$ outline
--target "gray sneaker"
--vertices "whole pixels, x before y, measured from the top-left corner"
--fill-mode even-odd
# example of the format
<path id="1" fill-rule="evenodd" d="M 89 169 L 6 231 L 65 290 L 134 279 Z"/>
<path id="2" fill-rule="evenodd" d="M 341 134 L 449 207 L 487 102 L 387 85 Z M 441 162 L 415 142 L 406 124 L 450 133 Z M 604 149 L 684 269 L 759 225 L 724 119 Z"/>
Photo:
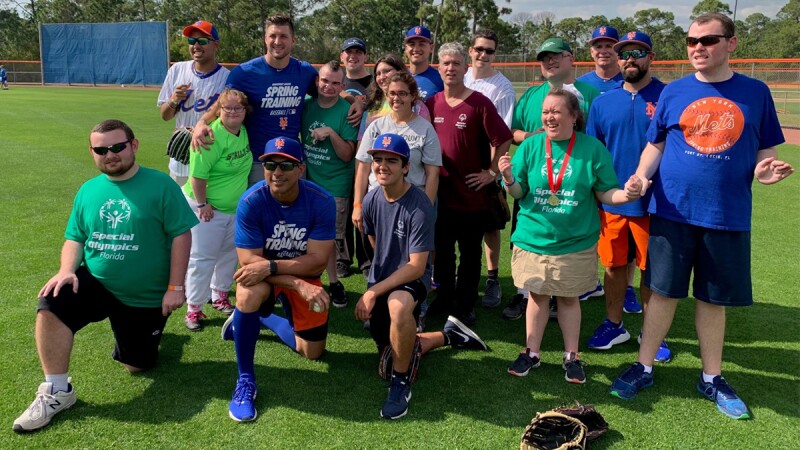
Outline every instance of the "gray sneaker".
<path id="1" fill-rule="evenodd" d="M 493 308 L 498 306 L 501 302 L 502 296 L 501 287 L 498 281 L 491 279 L 487 279 L 485 288 L 485 292 L 482 301 L 482 306 L 486 308 Z"/>
<path id="2" fill-rule="evenodd" d="M 13 423 L 13 430 L 18 433 L 22 433 L 34 431 L 47 426 L 56 414 L 72 406 L 76 401 L 75 389 L 69 383 L 69 392 L 65 392 L 61 391 L 51 394 L 52 383 L 48 382 L 44 382 L 39 385 L 36 397 L 30 405 Z"/>
<path id="3" fill-rule="evenodd" d="M 503 318 L 507 320 L 515 320 L 521 318 L 525 313 L 527 306 L 528 299 L 525 295 L 517 293 L 513 296 L 508 305 L 504 309 L 502 313 Z"/>

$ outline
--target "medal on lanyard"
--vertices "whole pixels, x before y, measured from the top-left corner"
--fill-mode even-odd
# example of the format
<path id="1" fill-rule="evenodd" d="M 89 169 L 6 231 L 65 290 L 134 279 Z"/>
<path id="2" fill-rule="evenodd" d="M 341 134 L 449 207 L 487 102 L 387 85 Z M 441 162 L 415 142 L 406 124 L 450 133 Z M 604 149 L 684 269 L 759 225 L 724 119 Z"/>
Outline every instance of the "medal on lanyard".
<path id="1" fill-rule="evenodd" d="M 556 193 L 560 188 L 563 182 L 564 173 L 566 170 L 576 139 L 576 134 L 574 131 L 567 146 L 566 154 L 564 158 L 560 169 L 557 176 L 553 173 L 552 150 L 551 140 L 549 136 L 546 137 L 546 157 L 548 184 L 552 193 L 548 198 L 548 203 L 554 207 L 559 205 L 559 199 Z"/>

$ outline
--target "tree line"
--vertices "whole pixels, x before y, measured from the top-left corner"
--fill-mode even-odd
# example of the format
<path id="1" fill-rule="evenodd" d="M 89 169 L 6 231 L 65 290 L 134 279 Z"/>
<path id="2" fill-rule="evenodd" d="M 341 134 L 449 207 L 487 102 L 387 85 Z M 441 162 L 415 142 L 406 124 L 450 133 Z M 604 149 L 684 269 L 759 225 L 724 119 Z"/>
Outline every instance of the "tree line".
<path id="1" fill-rule="evenodd" d="M 559 20 L 553 12 L 515 13 L 491 0 L 280 0 L 207 0 L 200 2 L 189 0 L 0 0 L 0 59 L 39 60 L 38 23 L 91 23 L 145 21 L 168 21 L 170 33 L 170 60 L 178 61 L 187 59 L 186 43 L 180 33 L 184 26 L 200 19 L 215 22 L 221 36 L 220 60 L 226 62 L 242 62 L 264 53 L 263 22 L 270 14 L 287 13 L 295 18 L 297 42 L 294 53 L 298 58 L 317 63 L 339 58 L 341 41 L 356 35 L 366 40 L 372 60 L 389 51 L 400 52 L 403 33 L 412 26 L 423 24 L 432 30 L 438 43 L 454 41 L 469 44 L 469 34 L 480 28 L 492 28 L 500 37 L 499 53 L 504 56 L 499 61 L 533 61 L 536 46 L 548 37 L 559 36 L 571 42 L 578 60 L 590 60 L 586 42 L 595 27 L 608 24 L 621 31 L 640 30 L 651 35 L 658 60 L 686 59 L 685 42 L 686 30 L 675 24 L 675 15 L 671 12 L 655 8 L 639 10 L 629 17 L 593 16 L 587 19 L 572 17 Z M 733 56 L 737 58 L 800 58 L 800 0 L 788 0 L 773 19 L 759 12 L 736 20 L 739 47 Z M 689 19 L 706 12 L 719 12 L 732 16 L 730 5 L 719 0 L 699 0 Z"/>

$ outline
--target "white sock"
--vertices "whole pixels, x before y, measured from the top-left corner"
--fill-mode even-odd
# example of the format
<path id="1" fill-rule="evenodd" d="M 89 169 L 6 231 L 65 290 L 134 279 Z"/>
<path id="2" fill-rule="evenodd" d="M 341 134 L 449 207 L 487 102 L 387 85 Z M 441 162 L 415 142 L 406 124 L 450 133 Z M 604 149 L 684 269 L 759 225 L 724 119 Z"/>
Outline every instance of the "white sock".
<path id="1" fill-rule="evenodd" d="M 650 366 L 642 364 L 645 373 L 652 373 L 653 369 L 653 366 Z"/>
<path id="2" fill-rule="evenodd" d="M 202 311 L 203 304 L 198 305 L 196 305 L 189 303 L 187 307 L 187 312 L 198 312 Z"/>
<path id="3" fill-rule="evenodd" d="M 52 383 L 51 394 L 61 391 L 68 392 L 69 390 L 68 373 L 59 374 L 45 375 L 45 381 Z"/>
<path id="4" fill-rule="evenodd" d="M 540 358 L 540 354 L 538 352 L 534 352 L 526 348 L 528 356 L 533 359 L 534 358 Z"/>
<path id="5" fill-rule="evenodd" d="M 710 375 L 704 372 L 702 374 L 703 381 L 706 383 L 713 383 L 714 378 L 719 375 Z"/>

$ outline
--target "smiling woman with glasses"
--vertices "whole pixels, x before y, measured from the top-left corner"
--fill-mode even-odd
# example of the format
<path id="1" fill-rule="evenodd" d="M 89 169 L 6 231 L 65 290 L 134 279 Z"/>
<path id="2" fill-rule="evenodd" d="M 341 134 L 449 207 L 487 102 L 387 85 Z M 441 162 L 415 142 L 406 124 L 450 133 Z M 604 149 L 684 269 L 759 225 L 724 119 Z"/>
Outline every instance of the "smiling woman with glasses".
<path id="1" fill-rule="evenodd" d="M 236 210 L 239 199 L 246 189 L 248 176 L 252 163 L 247 132 L 242 123 L 251 108 L 244 93 L 233 89 L 226 89 L 219 95 L 219 117 L 209 125 L 214 132 L 215 140 L 208 150 L 190 153 L 189 170 L 190 179 L 183 189 L 189 203 L 196 212 L 201 222 L 192 229 L 192 246 L 186 283 L 188 307 L 185 323 L 189 330 L 198 331 L 202 328 L 201 319 L 206 318 L 201 308 L 207 299 L 209 286 L 220 295 L 212 303 L 213 308 L 229 316 L 234 309 L 228 300 L 227 293 L 232 282 L 237 260 L 233 237 Z"/>

